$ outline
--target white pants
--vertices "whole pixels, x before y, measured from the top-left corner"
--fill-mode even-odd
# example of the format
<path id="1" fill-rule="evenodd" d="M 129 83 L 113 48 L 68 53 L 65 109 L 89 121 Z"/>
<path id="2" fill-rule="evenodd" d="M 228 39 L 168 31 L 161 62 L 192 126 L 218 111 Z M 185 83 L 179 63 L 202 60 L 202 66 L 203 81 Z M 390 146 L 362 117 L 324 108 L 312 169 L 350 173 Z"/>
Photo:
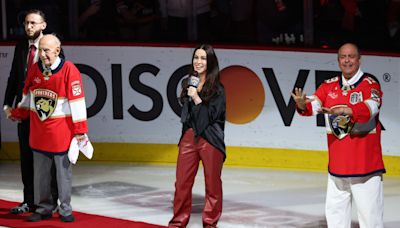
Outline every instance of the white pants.
<path id="1" fill-rule="evenodd" d="M 381 173 L 363 177 L 336 177 L 328 174 L 328 179 L 326 201 L 325 211 L 328 227 L 337 228 L 351 228 L 352 204 L 352 200 L 353 198 L 356 205 L 360 228 L 383 228 L 383 211 L 384 207 L 383 198 L 383 181 Z"/>

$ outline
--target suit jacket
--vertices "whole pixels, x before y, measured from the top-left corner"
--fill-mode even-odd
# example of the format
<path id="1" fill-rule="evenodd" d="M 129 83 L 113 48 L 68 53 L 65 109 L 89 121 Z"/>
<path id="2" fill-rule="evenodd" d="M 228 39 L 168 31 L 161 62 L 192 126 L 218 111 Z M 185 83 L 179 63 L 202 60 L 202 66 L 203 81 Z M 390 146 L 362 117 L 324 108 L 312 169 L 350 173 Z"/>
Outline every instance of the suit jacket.
<path id="1" fill-rule="evenodd" d="M 16 106 L 22 98 L 22 90 L 24 86 L 26 75 L 27 56 L 28 54 L 29 44 L 27 39 L 24 39 L 17 43 L 14 51 L 14 55 L 11 69 L 7 84 L 4 102 L 4 105 L 12 106 Z"/>

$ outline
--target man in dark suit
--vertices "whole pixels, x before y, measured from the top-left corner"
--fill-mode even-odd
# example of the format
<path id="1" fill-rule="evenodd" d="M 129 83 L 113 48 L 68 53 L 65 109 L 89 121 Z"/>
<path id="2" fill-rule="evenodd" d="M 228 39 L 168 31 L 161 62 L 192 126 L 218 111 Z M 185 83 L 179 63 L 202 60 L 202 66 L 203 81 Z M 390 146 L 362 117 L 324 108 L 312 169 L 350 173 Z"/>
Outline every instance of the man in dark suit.
<path id="1" fill-rule="evenodd" d="M 43 31 L 47 25 L 44 13 L 39 10 L 29 10 L 25 17 L 24 26 L 26 35 L 26 39 L 22 40 L 16 45 L 11 69 L 7 84 L 3 109 L 7 118 L 10 118 L 13 105 L 17 105 L 22 100 L 22 89 L 23 89 L 26 77 L 26 73 L 29 69 L 38 59 L 38 47 L 39 41 L 43 35 Z M 33 166 L 33 156 L 32 151 L 29 145 L 29 119 L 18 122 L 18 133 L 20 153 L 21 174 L 23 185 L 23 202 L 16 207 L 11 209 L 11 213 L 16 214 L 20 214 L 32 211 L 35 209 L 34 201 Z M 54 186 L 52 190 L 55 199 L 54 206 L 55 210 L 57 207 L 57 192 L 56 181 L 52 180 Z"/>

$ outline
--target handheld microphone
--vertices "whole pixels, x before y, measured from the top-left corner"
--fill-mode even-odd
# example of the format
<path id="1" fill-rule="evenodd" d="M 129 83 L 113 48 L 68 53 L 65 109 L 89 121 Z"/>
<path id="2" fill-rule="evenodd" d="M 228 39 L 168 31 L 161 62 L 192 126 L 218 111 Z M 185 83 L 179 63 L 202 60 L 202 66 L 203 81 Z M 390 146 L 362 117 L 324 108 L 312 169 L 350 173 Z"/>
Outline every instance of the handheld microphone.
<path id="1" fill-rule="evenodd" d="M 200 80 L 199 75 L 198 77 L 198 72 L 196 71 L 194 71 L 190 76 L 188 80 L 188 87 L 192 87 L 197 88 L 199 84 Z M 192 101 L 192 97 L 189 96 L 189 102 Z"/>

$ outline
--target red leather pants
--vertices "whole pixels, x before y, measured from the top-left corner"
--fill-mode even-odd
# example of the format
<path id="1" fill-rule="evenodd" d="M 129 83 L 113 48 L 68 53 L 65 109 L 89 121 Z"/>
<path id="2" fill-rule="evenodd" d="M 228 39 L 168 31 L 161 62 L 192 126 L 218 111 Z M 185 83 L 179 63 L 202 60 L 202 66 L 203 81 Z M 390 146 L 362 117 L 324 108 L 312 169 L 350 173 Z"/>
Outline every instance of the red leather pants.
<path id="1" fill-rule="evenodd" d="M 169 223 L 169 227 L 186 227 L 189 221 L 192 207 L 192 188 L 199 165 L 199 161 L 201 160 L 203 165 L 205 180 L 205 204 L 202 215 L 203 223 L 203 227 L 216 227 L 218 221 L 222 213 L 222 199 L 223 201 L 221 174 L 224 156 L 221 152 L 210 144 L 204 139 L 202 137 L 194 138 L 194 133 L 192 129 L 188 129 L 181 140 L 179 146 L 179 152 L 176 171 L 176 175 L 174 203 L 174 213 L 173 217 Z"/>

